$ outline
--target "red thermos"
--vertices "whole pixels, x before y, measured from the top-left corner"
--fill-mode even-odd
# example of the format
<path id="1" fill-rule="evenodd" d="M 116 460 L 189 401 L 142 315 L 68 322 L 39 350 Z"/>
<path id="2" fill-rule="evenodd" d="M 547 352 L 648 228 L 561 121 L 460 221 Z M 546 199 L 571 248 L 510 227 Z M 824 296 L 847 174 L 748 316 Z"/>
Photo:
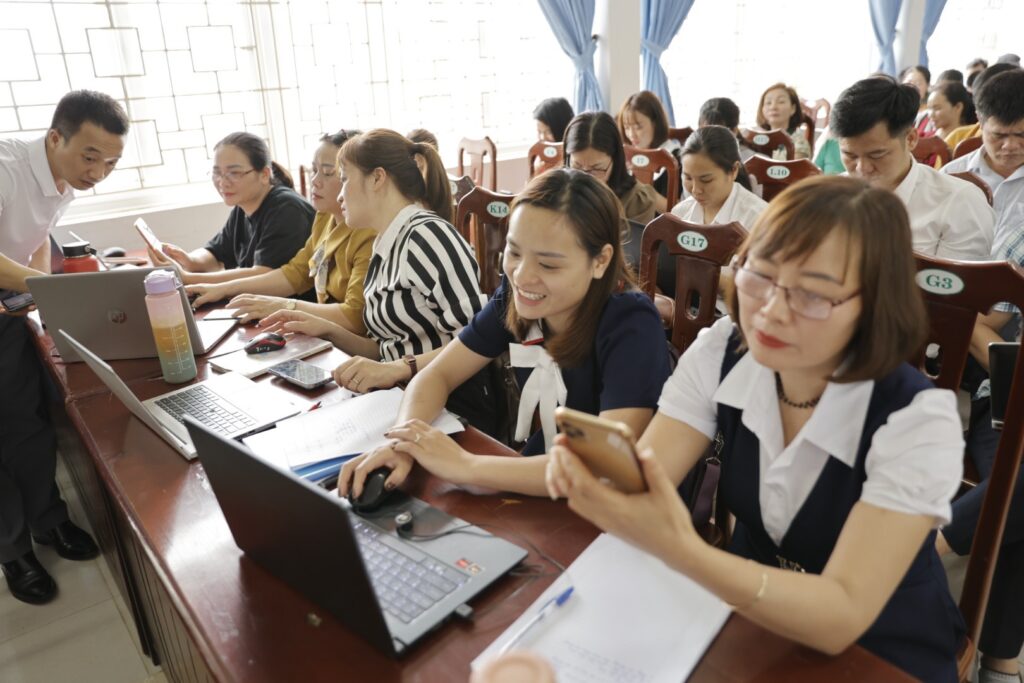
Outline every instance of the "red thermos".
<path id="1" fill-rule="evenodd" d="M 61 248 L 64 256 L 63 273 L 96 272 L 100 270 L 100 265 L 89 242 L 82 241 L 64 244 Z"/>

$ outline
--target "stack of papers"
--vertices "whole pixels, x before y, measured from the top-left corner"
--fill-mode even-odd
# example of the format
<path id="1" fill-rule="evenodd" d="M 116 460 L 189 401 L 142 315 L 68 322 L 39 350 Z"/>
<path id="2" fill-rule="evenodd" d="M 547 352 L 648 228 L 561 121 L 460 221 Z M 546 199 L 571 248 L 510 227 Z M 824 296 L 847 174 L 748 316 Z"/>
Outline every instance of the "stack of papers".
<path id="1" fill-rule="evenodd" d="M 301 476 L 316 481 L 333 476 L 345 461 L 355 456 L 386 444 L 388 440 L 383 434 L 394 425 L 404 393 L 399 387 L 351 397 L 278 423 L 276 428 L 255 434 L 244 439 L 244 443 L 258 456 L 280 467 L 291 469 Z M 444 409 L 432 425 L 449 434 L 463 431 L 463 425 L 450 413 Z"/>
<path id="2" fill-rule="evenodd" d="M 688 677 L 729 616 L 730 608 L 720 599 L 685 576 L 667 567 L 663 562 L 608 534 L 602 534 L 586 549 L 557 581 L 471 664 L 474 670 L 490 659 L 551 599 L 572 585 L 575 590 L 567 602 L 526 634 L 516 647 L 532 651 L 551 662 L 560 683 L 609 683 L 622 681 L 679 683 Z"/>

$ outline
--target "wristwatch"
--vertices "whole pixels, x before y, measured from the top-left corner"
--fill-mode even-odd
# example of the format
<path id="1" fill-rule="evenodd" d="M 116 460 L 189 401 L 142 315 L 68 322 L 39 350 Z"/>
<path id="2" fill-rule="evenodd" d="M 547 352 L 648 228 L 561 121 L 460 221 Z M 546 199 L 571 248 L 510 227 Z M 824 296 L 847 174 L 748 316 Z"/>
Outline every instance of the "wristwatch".
<path id="1" fill-rule="evenodd" d="M 407 365 L 410 369 L 411 373 L 409 379 L 411 380 L 416 375 L 418 370 L 417 366 L 417 362 L 415 356 L 411 354 L 406 354 L 402 359 Z"/>
<path id="2" fill-rule="evenodd" d="M 288 310 L 292 311 L 296 310 L 296 306 L 297 302 L 294 298 L 287 298 L 284 307 Z"/>

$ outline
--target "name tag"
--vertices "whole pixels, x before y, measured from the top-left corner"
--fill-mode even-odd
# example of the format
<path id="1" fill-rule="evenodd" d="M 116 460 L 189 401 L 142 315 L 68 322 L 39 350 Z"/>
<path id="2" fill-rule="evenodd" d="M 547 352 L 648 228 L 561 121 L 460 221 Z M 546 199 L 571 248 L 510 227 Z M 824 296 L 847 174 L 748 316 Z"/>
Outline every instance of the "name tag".
<path id="1" fill-rule="evenodd" d="M 634 166 L 643 168 L 650 164 L 650 159 L 645 155 L 641 154 L 637 154 L 632 157 L 631 162 Z"/>
<path id="2" fill-rule="evenodd" d="M 764 134 L 757 134 L 752 138 L 753 143 L 759 145 L 763 145 L 768 144 L 770 139 L 768 135 Z"/>
<path id="3" fill-rule="evenodd" d="M 677 241 L 680 246 L 685 249 L 692 252 L 700 252 L 706 249 L 708 245 L 708 240 L 702 235 L 693 231 L 687 231 L 680 233 L 677 237 Z"/>
<path id="4" fill-rule="evenodd" d="M 962 279 L 958 276 L 951 272 L 939 269 L 925 269 L 918 272 L 915 277 L 916 282 L 921 289 L 934 294 L 943 295 L 953 295 L 959 293 L 964 290 L 965 285 Z"/>
<path id="5" fill-rule="evenodd" d="M 779 180 L 787 178 L 791 173 L 790 169 L 784 166 L 776 165 L 778 166 L 770 166 L 766 171 L 766 175 L 771 178 Z"/>
<path id="6" fill-rule="evenodd" d="M 486 208 L 487 213 L 496 218 L 503 218 L 509 215 L 509 205 L 503 202 L 497 201 L 491 201 Z"/>
<path id="7" fill-rule="evenodd" d="M 549 158 L 553 158 L 557 156 L 558 152 L 557 148 L 551 147 L 545 147 L 542 152 L 543 156 Z"/>

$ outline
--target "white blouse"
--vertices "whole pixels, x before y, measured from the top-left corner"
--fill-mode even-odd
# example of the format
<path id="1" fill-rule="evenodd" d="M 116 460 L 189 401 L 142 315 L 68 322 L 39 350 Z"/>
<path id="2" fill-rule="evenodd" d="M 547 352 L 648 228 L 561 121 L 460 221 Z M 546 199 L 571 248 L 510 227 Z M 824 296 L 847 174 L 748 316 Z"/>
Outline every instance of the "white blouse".
<path id="1" fill-rule="evenodd" d="M 767 207 L 767 202 L 746 189 L 738 183 L 734 183 L 730 194 L 714 219 L 714 224 L 726 224 L 734 221 L 738 222 L 745 228 L 749 230 L 763 210 Z M 706 224 L 703 207 L 692 197 L 688 197 L 672 208 L 672 213 L 683 220 L 699 224 Z"/>
<path id="2" fill-rule="evenodd" d="M 742 422 L 760 442 L 760 508 L 766 532 L 779 544 L 821 474 L 830 456 L 853 468 L 875 381 L 829 383 L 814 413 L 789 445 L 785 446 L 773 371 L 759 364 L 749 352 L 743 356 L 720 384 L 719 379 L 727 344 L 735 325 L 725 317 L 699 334 L 664 387 L 659 403 L 660 413 L 691 426 L 712 439 L 716 432 L 718 403 L 742 410 Z M 951 501 L 960 486 L 964 446 L 954 393 L 941 389 L 927 389 L 917 394 L 908 406 L 891 414 L 886 423 L 876 431 L 866 457 L 866 476 L 860 500 L 888 510 L 934 517 L 936 528 L 951 521 Z"/>

